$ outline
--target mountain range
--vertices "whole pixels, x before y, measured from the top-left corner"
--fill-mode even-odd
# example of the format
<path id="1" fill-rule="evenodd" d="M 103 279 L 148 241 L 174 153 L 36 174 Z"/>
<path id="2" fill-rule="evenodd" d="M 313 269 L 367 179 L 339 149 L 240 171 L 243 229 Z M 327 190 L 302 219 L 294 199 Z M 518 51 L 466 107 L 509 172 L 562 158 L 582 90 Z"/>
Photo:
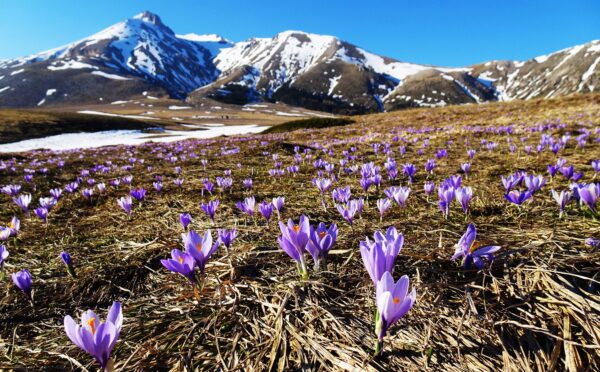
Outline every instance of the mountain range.
<path id="1" fill-rule="evenodd" d="M 177 34 L 162 22 L 159 16 L 146 11 L 116 24 L 91 36 L 58 48 L 21 58 L 0 61 L 0 107 L 49 107 L 99 103 L 147 97 L 168 97 L 184 100 L 193 105 L 207 98 L 231 104 L 243 104 L 262 101 L 281 102 L 310 109 L 341 114 L 357 114 L 414 107 L 429 107 L 503 100 L 545 98 L 577 93 L 593 92 L 600 84 L 600 39 L 525 61 L 492 61 L 465 67 L 454 68 L 409 63 L 377 55 L 335 37 L 288 30 L 269 38 L 253 38 L 240 42 L 232 42 L 218 35 Z"/>

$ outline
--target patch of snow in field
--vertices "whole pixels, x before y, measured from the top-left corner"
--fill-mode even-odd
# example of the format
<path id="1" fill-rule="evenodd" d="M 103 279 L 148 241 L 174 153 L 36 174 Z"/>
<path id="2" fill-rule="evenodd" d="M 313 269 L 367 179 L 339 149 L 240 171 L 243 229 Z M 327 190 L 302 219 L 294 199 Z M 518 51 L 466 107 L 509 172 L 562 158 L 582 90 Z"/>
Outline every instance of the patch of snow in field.
<path id="1" fill-rule="evenodd" d="M 48 89 L 46 92 L 46 96 L 50 96 L 57 92 L 57 89 Z"/>
<path id="2" fill-rule="evenodd" d="M 4 77 L 4 75 L 1 75 L 0 78 L 1 81 Z"/>
<path id="3" fill-rule="evenodd" d="M 95 66 L 77 61 L 73 60 L 68 60 L 64 61 L 60 61 L 56 62 L 51 65 L 50 65 L 46 68 L 53 71 L 59 70 L 76 69 L 83 69 L 87 68 L 96 70 L 99 69 Z"/>
<path id="4" fill-rule="evenodd" d="M 185 110 L 190 109 L 193 107 L 187 106 L 182 106 L 172 105 L 167 108 L 170 110 Z"/>
<path id="5" fill-rule="evenodd" d="M 119 100 L 117 101 L 111 102 L 111 105 L 115 105 L 124 104 L 132 101 L 126 100 Z"/>
<path id="6" fill-rule="evenodd" d="M 37 103 L 37 106 L 40 106 L 44 104 L 45 102 L 45 98 L 43 99 Z"/>
<path id="7" fill-rule="evenodd" d="M 276 115 L 283 116 L 297 117 L 301 117 L 305 115 L 299 114 L 290 113 L 279 111 L 278 112 L 277 110 Z"/>
<path id="8" fill-rule="evenodd" d="M 21 69 L 14 71 L 9 74 L 12 76 L 13 76 L 21 73 L 25 71 L 25 69 Z"/>
<path id="9" fill-rule="evenodd" d="M 0 93 L 1 93 L 11 88 L 9 87 L 11 86 L 5 86 L 7 87 L 0 88 Z"/>
<path id="10" fill-rule="evenodd" d="M 140 119 L 144 119 L 157 120 L 160 118 L 153 117 L 149 117 L 137 115 L 122 115 L 110 113 L 88 110 L 84 110 L 82 111 L 78 111 L 78 113 L 84 114 L 99 115 L 103 116 L 120 117 L 127 118 Z"/>
<path id="11" fill-rule="evenodd" d="M 224 135 L 229 136 L 234 135 L 254 133 L 259 133 L 269 127 L 264 126 L 250 125 L 207 127 L 203 130 L 191 131 L 166 131 L 160 135 L 142 133 L 136 130 L 119 130 L 105 131 L 90 133 L 72 133 L 64 134 L 0 145 L 0 152 L 20 152 L 38 149 L 63 150 L 70 150 L 82 148 L 93 148 L 105 146 L 122 145 L 135 145 L 150 141 L 157 142 L 170 142 L 179 141 L 187 139 L 203 139 L 216 137 Z"/>
<path id="12" fill-rule="evenodd" d="M 131 80 L 131 78 L 124 77 L 119 75 L 106 73 L 102 71 L 93 71 L 92 74 L 95 75 L 103 77 L 108 79 L 117 80 Z"/>

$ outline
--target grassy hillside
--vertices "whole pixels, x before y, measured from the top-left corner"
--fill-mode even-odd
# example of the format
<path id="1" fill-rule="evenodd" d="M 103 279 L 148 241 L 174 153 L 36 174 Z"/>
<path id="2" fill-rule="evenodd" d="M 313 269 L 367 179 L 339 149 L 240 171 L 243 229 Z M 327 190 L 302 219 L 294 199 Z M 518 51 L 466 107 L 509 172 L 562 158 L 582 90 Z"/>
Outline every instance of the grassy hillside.
<path id="1" fill-rule="evenodd" d="M 551 100 L 413 110 L 357 117 L 354 124 L 278 133 L 126 147 L 118 146 L 61 153 L 45 152 L 24 153 L 17 161 L 5 160 L 0 171 L 0 185 L 21 184 L 21 194 L 32 194 L 31 211 L 53 190 L 81 180 L 77 192 L 64 192 L 45 223 L 32 212 L 28 218 L 8 195 L 1 194 L 0 221 L 6 225 L 15 214 L 22 220 L 20 232 L 4 242 L 9 252 L 0 281 L 0 369 L 45 370 L 97 369 L 94 360 L 69 340 L 62 325 L 66 314 L 78 320 L 83 310 L 94 309 L 103 320 L 112 301 L 121 301 L 125 321 L 112 355 L 117 370 L 187 370 L 442 371 L 599 370 L 600 250 L 585 243 L 588 238 L 600 239 L 600 218 L 585 203 L 569 202 L 562 217 L 550 190 L 565 191 L 574 182 L 560 171 L 552 178 L 547 167 L 562 161 L 581 174 L 579 185 L 599 182 L 590 162 L 600 157 L 600 103 L 598 94 Z M 376 292 L 358 249 L 361 241 L 392 226 L 404 235 L 404 244 L 393 266 L 393 278 L 408 277 L 417 294 L 413 308 L 388 329 L 381 356 L 374 356 Z M 280 247 L 276 212 L 268 224 L 256 208 L 253 219 L 238 209 L 236 203 L 253 195 L 258 203 L 285 196 L 281 221 L 307 216 L 312 223 L 338 224 L 337 238 L 325 264 L 317 271 L 306 253 L 309 280 L 299 280 L 295 263 Z M 228 250 L 220 246 L 207 263 L 202 287 L 194 290 L 188 279 L 167 270 L 160 262 L 182 246 L 180 217 L 183 212 L 192 214 L 190 229 L 203 233 L 210 228 L 216 241 L 218 229 L 236 228 L 239 235 Z M 468 269 L 450 259 L 469 222 L 477 226 L 477 241 L 468 252 L 490 245 L 502 247 L 482 270 Z M 546 184 L 519 207 L 506 200 L 502 178 L 519 170 L 545 178 Z M 461 176 L 461 187 L 472 187 L 473 197 L 466 213 L 454 199 L 445 218 L 436 189 L 450 176 Z M 332 197 L 332 189 L 350 187 L 351 199 L 364 199 L 363 213 L 354 217 L 351 225 L 342 217 Z M 384 190 L 401 186 L 411 188 L 403 207 L 395 203 L 381 218 L 376 201 L 387 197 Z M 35 306 L 11 283 L 10 274 L 26 268 L 31 272 Z M 131 217 L 121 210 L 116 201 L 141 186 L 149 191 L 142 202 L 134 201 Z M 361 168 L 378 167 L 381 185 L 363 189 Z M 70 277 L 58 255 L 64 250 L 71 254 L 77 278 Z M 219 199 L 214 223 L 204 214 L 201 204 Z M 317 177 L 332 179 L 332 187 L 322 194 L 312 182 Z M 412 182 L 403 172 L 403 164 L 417 167 Z M 390 178 L 388 157 L 395 160 L 399 174 Z M 233 187 L 223 190 L 216 182 L 230 176 Z M 437 163 L 430 175 L 424 168 L 429 158 Z M 109 183 L 132 175 L 131 185 Z M 426 182 L 436 182 L 431 196 L 424 192 Z M 88 187 L 94 190 L 90 199 L 81 194 Z M 164 186 L 160 193 L 153 188 L 158 179 Z M 250 190 L 242 183 L 250 177 L 254 181 Z M 513 189 L 526 192 L 525 180 Z M 215 184 L 211 194 L 206 189 L 207 181 Z M 550 141 L 562 145 L 553 153 Z M 462 170 L 465 163 L 471 164 L 467 174 Z"/>
<path id="2" fill-rule="evenodd" d="M 339 126 L 343 126 L 351 124 L 355 122 L 355 121 L 349 118 L 312 118 L 308 119 L 304 119 L 291 121 L 280 124 L 267 129 L 262 132 L 266 134 L 275 133 L 283 133 L 297 130 L 302 129 L 319 129 Z"/>

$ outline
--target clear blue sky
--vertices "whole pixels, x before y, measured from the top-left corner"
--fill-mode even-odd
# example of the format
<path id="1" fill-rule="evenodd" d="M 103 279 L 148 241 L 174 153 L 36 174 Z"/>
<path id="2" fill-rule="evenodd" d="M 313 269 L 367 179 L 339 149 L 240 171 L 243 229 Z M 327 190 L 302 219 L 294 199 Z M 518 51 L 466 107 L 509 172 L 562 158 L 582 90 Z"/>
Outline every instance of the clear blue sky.
<path id="1" fill-rule="evenodd" d="M 292 29 L 337 36 L 373 52 L 411 62 L 451 66 L 467 65 L 493 59 L 526 59 L 577 44 L 600 38 L 600 0 L 509 0 L 487 1 L 448 0 L 432 1 L 373 0 L 369 1 L 341 0 L 257 0 L 171 1 L 111 0 L 0 0 L 0 59 L 12 58 L 53 48 L 87 36 L 144 10 L 155 12 L 177 33 L 218 33 L 236 42 L 253 36 L 262 37 L 272 36 L 281 31 Z"/>

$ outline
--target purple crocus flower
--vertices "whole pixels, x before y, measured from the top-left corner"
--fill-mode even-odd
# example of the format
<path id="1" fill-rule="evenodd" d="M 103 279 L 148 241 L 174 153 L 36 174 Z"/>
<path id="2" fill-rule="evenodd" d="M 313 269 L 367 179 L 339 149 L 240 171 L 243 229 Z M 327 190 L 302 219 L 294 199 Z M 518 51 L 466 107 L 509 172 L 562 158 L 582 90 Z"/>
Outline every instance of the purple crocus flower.
<path id="1" fill-rule="evenodd" d="M 51 189 L 50 192 L 51 196 L 57 201 L 59 200 L 62 194 L 62 189 L 58 188 L 53 188 L 55 189 Z"/>
<path id="2" fill-rule="evenodd" d="M 273 212 L 273 205 L 265 200 L 260 204 L 259 205 L 259 210 L 262 215 L 265 219 L 268 225 L 270 219 Z"/>
<path id="3" fill-rule="evenodd" d="M 67 272 L 75 279 L 76 275 L 73 265 L 72 259 L 69 253 L 65 251 L 64 251 L 60 253 L 60 258 L 67 268 Z"/>
<path id="4" fill-rule="evenodd" d="M 153 183 L 153 187 L 157 193 L 160 193 L 162 191 L 163 187 L 163 183 L 160 181 L 156 181 L 154 182 Z"/>
<path id="5" fill-rule="evenodd" d="M 350 187 L 346 186 L 347 187 L 341 187 L 337 188 L 332 191 L 332 197 L 335 202 L 342 203 L 347 203 L 350 199 L 352 194 L 351 191 Z"/>
<path id="6" fill-rule="evenodd" d="M 228 256 L 229 254 L 228 250 L 231 246 L 232 242 L 234 241 L 238 234 L 235 228 L 230 229 L 232 230 L 220 229 L 218 229 L 218 239 L 225 247 L 227 251 Z"/>
<path id="7" fill-rule="evenodd" d="M 438 189 L 438 195 L 440 200 L 439 203 L 440 210 L 444 213 L 444 217 L 447 218 L 449 214 L 450 203 L 454 200 L 455 196 L 455 190 L 453 187 L 446 185 L 441 185 Z"/>
<path id="8" fill-rule="evenodd" d="M 533 194 L 538 191 L 546 184 L 547 180 L 541 175 L 531 175 L 524 177 L 525 186 L 527 187 L 529 192 Z"/>
<path id="9" fill-rule="evenodd" d="M 559 219 L 563 215 L 566 205 L 570 202 L 573 196 L 573 192 L 567 191 L 568 190 L 563 190 L 559 193 L 552 189 L 552 196 L 559 206 Z"/>
<path id="10" fill-rule="evenodd" d="M 376 355 L 380 353 L 383 346 L 383 340 L 388 328 L 405 315 L 412 307 L 416 300 L 416 292 L 414 288 L 409 293 L 408 290 L 410 283 L 409 279 L 406 275 L 402 276 L 395 284 L 391 272 L 385 271 L 381 278 L 376 284 L 376 297 L 377 313 L 375 321 L 375 331 L 377 336 L 377 340 L 375 350 Z"/>
<path id="11" fill-rule="evenodd" d="M 344 219 L 345 220 L 352 226 L 354 217 L 358 211 L 358 209 L 359 205 L 357 200 L 351 200 L 346 204 L 337 204 L 337 207 L 336 205 L 338 211 Z"/>
<path id="12" fill-rule="evenodd" d="M 425 165 L 425 168 L 428 174 L 431 174 L 436 167 L 436 163 L 434 159 L 428 159 Z"/>
<path id="13" fill-rule="evenodd" d="M 135 199 L 138 201 L 142 201 L 145 199 L 146 193 L 146 189 L 142 187 L 140 188 L 131 190 L 130 195 Z"/>
<path id="14" fill-rule="evenodd" d="M 468 212 L 469 205 L 473 197 L 473 192 L 471 187 L 460 187 L 455 190 L 455 195 L 456 199 L 460 204 L 462 209 L 465 214 Z"/>
<path id="15" fill-rule="evenodd" d="M 283 251 L 298 263 L 298 270 L 299 274 L 302 279 L 308 279 L 308 274 L 304 257 L 307 245 L 310 239 L 310 235 L 311 231 L 310 227 L 309 220 L 306 216 L 302 215 L 299 220 L 299 224 L 295 224 L 290 218 L 286 226 L 283 222 L 279 222 L 280 231 L 282 235 L 278 237 L 278 242 Z"/>
<path id="16" fill-rule="evenodd" d="M 461 169 L 465 175 L 469 174 L 471 168 L 471 164 L 467 162 L 468 163 L 465 163 L 461 164 Z"/>
<path id="17" fill-rule="evenodd" d="M 247 190 L 251 190 L 253 185 L 253 180 L 250 178 L 248 178 L 243 180 L 243 185 Z"/>
<path id="18" fill-rule="evenodd" d="M 572 165 L 568 166 L 562 166 L 560 169 L 560 171 L 566 179 L 567 181 L 571 179 L 573 177 L 574 173 L 574 166 Z"/>
<path id="19" fill-rule="evenodd" d="M 413 178 L 416 173 L 416 169 L 415 165 L 411 163 L 407 163 L 402 165 L 403 169 L 403 173 L 409 178 L 409 183 L 412 184 L 413 182 Z"/>
<path id="20" fill-rule="evenodd" d="M 18 196 L 13 198 L 14 203 L 19 207 L 20 207 L 25 214 L 29 215 L 29 205 L 32 199 L 31 194 L 21 194 Z"/>
<path id="21" fill-rule="evenodd" d="M 476 240 L 476 230 L 474 224 L 471 223 L 455 247 L 455 252 L 451 259 L 451 260 L 455 260 L 459 258 L 463 258 L 463 264 L 465 269 L 469 269 L 474 265 L 476 269 L 480 270 L 486 265 L 484 260 L 491 261 L 494 259 L 493 254 L 501 248 L 500 246 L 490 246 L 480 247 Z"/>
<path id="22" fill-rule="evenodd" d="M 32 292 L 31 285 L 31 275 L 28 269 L 24 269 L 22 270 L 11 274 L 12 281 L 27 297 L 30 302 L 33 302 Z"/>
<path id="23" fill-rule="evenodd" d="M 591 163 L 591 165 L 595 173 L 594 176 L 595 179 L 599 172 L 600 174 L 600 160 L 592 160 Z"/>
<path id="24" fill-rule="evenodd" d="M 211 220 L 214 225 L 214 220 L 216 212 L 216 211 L 221 201 L 217 200 L 212 200 L 207 203 L 203 203 L 201 204 L 201 208 L 205 213 Z"/>
<path id="25" fill-rule="evenodd" d="M 15 184 L 10 184 L 5 186 L 1 188 L 2 193 L 4 193 L 12 197 L 13 197 L 17 196 L 21 188 L 21 185 Z"/>
<path id="26" fill-rule="evenodd" d="M 191 230 L 187 233 L 182 234 L 182 239 L 187 253 L 191 255 L 196 262 L 196 265 L 202 274 L 204 274 L 206 264 L 211 256 L 217 249 L 219 245 L 219 241 L 217 240 L 214 245 L 210 229 L 205 232 L 204 236 L 200 236 L 195 230 Z"/>
<path id="27" fill-rule="evenodd" d="M 386 198 L 382 198 L 382 199 L 377 200 L 377 206 L 379 210 L 380 214 L 380 223 L 382 220 L 384 215 L 391 207 L 391 203 L 390 199 Z"/>
<path id="28" fill-rule="evenodd" d="M 285 198 L 283 197 L 276 197 L 272 199 L 272 202 L 273 206 L 276 211 L 278 216 L 278 221 L 280 218 L 280 214 L 285 203 Z"/>
<path id="29" fill-rule="evenodd" d="M 329 228 L 322 222 L 320 222 L 315 230 L 311 225 L 310 232 L 310 238 L 306 246 L 306 249 L 312 257 L 315 264 L 315 269 L 318 269 L 321 261 L 325 261 L 327 259 L 328 253 L 336 241 L 338 229 L 335 223 L 331 224 Z"/>
<path id="30" fill-rule="evenodd" d="M 192 218 L 190 214 L 188 213 L 181 213 L 179 219 L 180 222 L 184 229 L 188 229 L 187 228 L 192 221 Z"/>
<path id="31" fill-rule="evenodd" d="M 429 182 L 425 182 L 424 186 L 424 190 L 428 196 L 431 195 L 435 188 L 435 183 L 433 182 L 427 181 Z"/>
<path id="32" fill-rule="evenodd" d="M 2 269 L 5 261 L 8 257 L 9 256 L 9 252 L 5 245 L 0 245 L 0 270 Z"/>
<path id="33" fill-rule="evenodd" d="M 385 233 L 377 230 L 374 235 L 374 240 L 372 241 L 367 237 L 365 241 L 360 241 L 360 251 L 364 265 L 375 286 L 385 272 L 393 272 L 395 261 L 403 245 L 404 239 L 402 233 L 398 233 L 394 226 L 390 226 Z"/>
<path id="34" fill-rule="evenodd" d="M 194 270 L 196 265 L 196 261 L 189 251 L 184 253 L 177 249 L 173 249 L 171 253 L 172 259 L 162 259 L 161 262 L 163 266 L 172 272 L 177 273 L 185 277 L 194 285 L 195 285 L 197 281 Z"/>
<path id="35" fill-rule="evenodd" d="M 598 201 L 599 196 L 598 195 L 598 191 L 596 185 L 591 183 L 579 188 L 578 193 L 581 201 L 585 203 L 593 213 L 596 213 L 596 205 Z"/>
<path id="36" fill-rule="evenodd" d="M 512 190 L 505 194 L 504 195 L 505 199 L 510 202 L 519 206 L 521 205 L 528 199 L 532 196 L 531 192 L 527 190 L 527 191 L 520 192 L 517 190 Z"/>
<path id="37" fill-rule="evenodd" d="M 236 203 L 236 207 L 241 211 L 245 213 L 249 216 L 252 217 L 254 216 L 255 208 L 255 200 L 254 196 L 250 196 L 245 198 L 244 201 L 239 201 Z"/>
<path id="38" fill-rule="evenodd" d="M 105 322 L 101 322 L 99 318 L 91 309 L 83 313 L 82 318 L 81 325 L 76 324 L 72 317 L 68 315 L 64 317 L 64 326 L 65 332 L 71 341 L 80 348 L 93 357 L 100 365 L 103 370 L 107 370 L 107 366 L 113 362 L 110 359 L 110 355 L 120 335 L 123 319 L 121 304 L 120 302 L 114 302 L 108 312 Z"/>
<path id="39" fill-rule="evenodd" d="M 600 247 L 600 240 L 598 239 L 590 238 L 586 238 L 585 241 L 585 245 L 590 246 L 588 247 L 596 248 Z"/>
<path id="40" fill-rule="evenodd" d="M 133 202 L 131 197 L 129 196 L 125 196 L 127 197 L 122 197 L 117 200 L 118 205 L 130 216 L 131 214 Z"/>
<path id="41" fill-rule="evenodd" d="M 9 221 L 8 227 L 10 230 L 12 236 L 16 236 L 18 233 L 20 229 L 20 220 L 15 216 L 13 216 L 13 217 L 10 222 Z"/>
<path id="42" fill-rule="evenodd" d="M 82 196 L 87 199 L 90 201 L 93 195 L 93 189 L 89 188 L 84 188 L 81 192 Z"/>
<path id="43" fill-rule="evenodd" d="M 395 187 L 392 186 L 384 191 L 386 196 L 389 198 L 394 200 L 401 208 L 403 208 L 410 193 L 411 189 L 403 186 Z"/>
<path id="44" fill-rule="evenodd" d="M 181 188 L 184 182 L 184 179 L 180 178 L 177 178 L 173 181 L 175 185 L 179 188 Z"/>
<path id="45" fill-rule="evenodd" d="M 45 223 L 47 223 L 48 211 L 49 210 L 43 207 L 37 207 L 39 208 L 35 209 L 35 214 Z"/>

